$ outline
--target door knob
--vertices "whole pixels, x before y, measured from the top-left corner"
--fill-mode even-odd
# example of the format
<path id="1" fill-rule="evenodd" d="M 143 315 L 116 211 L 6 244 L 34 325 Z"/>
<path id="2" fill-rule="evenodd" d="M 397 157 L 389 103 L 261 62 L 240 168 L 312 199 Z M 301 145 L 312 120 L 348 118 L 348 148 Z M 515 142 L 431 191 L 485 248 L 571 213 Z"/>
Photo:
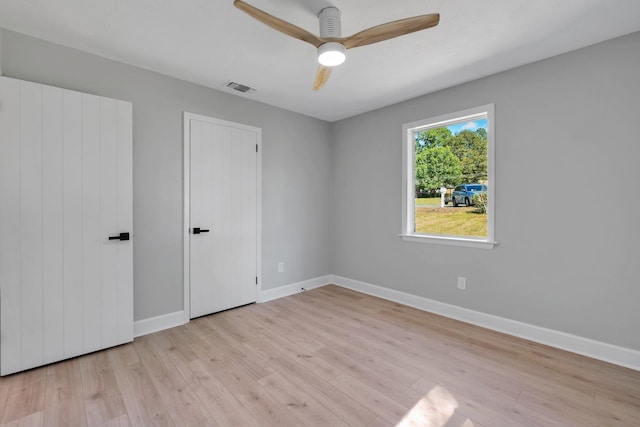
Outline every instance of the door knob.
<path id="1" fill-rule="evenodd" d="M 203 229 L 196 227 L 194 227 L 193 230 L 193 234 L 197 234 L 206 233 L 210 231 L 209 229 Z"/>
<path id="2" fill-rule="evenodd" d="M 126 241 L 130 240 L 130 236 L 128 232 L 123 232 L 116 236 L 111 236 L 110 235 L 109 240 L 117 240 Z"/>

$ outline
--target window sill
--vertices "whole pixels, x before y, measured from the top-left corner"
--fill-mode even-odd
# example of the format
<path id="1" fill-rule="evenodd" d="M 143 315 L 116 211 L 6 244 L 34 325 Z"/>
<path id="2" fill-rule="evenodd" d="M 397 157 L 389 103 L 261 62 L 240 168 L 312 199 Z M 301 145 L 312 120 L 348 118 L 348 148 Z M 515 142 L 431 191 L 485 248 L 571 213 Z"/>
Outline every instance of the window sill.
<path id="1" fill-rule="evenodd" d="M 404 241 L 422 243 L 447 245 L 454 246 L 469 247 L 485 249 L 492 249 L 499 243 L 490 241 L 468 238 L 459 237 L 423 235 L 409 234 L 402 234 L 398 236 Z"/>

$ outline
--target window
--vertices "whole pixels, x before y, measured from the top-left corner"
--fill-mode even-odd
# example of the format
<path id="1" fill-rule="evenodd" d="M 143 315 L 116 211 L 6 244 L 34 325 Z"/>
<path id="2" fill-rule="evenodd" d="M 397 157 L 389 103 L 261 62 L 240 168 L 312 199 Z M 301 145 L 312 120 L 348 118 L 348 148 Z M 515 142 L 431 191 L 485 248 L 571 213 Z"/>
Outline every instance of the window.
<path id="1" fill-rule="evenodd" d="M 401 235 L 403 240 L 487 248 L 494 248 L 494 237 L 494 105 L 490 104 L 483 106 L 403 125 L 403 229 Z"/>

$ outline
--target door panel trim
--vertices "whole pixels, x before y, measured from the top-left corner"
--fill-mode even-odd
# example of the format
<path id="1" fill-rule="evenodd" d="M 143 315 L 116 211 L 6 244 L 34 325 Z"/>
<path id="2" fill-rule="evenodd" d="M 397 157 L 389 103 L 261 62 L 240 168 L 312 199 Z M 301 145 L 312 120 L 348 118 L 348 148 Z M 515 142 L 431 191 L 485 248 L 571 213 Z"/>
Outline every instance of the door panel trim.
<path id="1" fill-rule="evenodd" d="M 189 233 L 190 211 L 190 177 L 191 173 L 190 158 L 191 120 L 195 120 L 256 132 L 258 145 L 256 162 L 257 190 L 256 206 L 257 210 L 257 244 L 256 263 L 257 277 L 256 298 L 262 293 L 262 128 L 246 125 L 184 111 L 183 116 L 183 232 L 183 308 L 184 323 L 188 323 L 190 319 L 190 237 Z"/>

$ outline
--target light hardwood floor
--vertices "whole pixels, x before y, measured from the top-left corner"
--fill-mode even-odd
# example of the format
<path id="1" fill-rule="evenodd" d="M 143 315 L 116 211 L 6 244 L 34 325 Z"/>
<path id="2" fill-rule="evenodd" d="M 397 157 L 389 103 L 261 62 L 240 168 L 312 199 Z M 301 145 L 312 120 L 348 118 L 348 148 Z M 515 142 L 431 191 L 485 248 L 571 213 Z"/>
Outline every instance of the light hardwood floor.
<path id="1" fill-rule="evenodd" d="M 187 426 L 429 426 L 445 427 L 502 426 L 640 426 L 640 372 L 634 371 L 459 322 L 334 286 L 328 286 L 289 297 L 199 318 L 186 325 L 136 339 L 133 343 L 0 379 L 0 425 L 23 426 L 144 426 L 148 425 Z"/>

